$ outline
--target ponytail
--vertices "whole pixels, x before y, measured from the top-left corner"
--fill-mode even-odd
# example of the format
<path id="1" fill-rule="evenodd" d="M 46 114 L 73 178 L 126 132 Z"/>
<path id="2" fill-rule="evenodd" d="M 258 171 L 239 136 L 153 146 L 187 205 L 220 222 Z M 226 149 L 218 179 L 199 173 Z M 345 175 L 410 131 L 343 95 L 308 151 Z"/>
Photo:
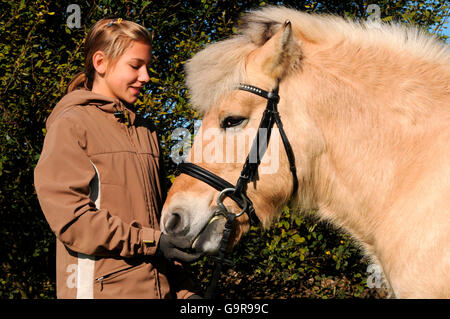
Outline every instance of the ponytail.
<path id="1" fill-rule="evenodd" d="M 91 90 L 92 88 L 92 83 L 89 79 L 85 72 L 79 72 L 79 73 L 75 75 L 69 83 L 67 88 L 66 93 L 69 93 L 75 90 L 80 89 L 84 89 Z"/>

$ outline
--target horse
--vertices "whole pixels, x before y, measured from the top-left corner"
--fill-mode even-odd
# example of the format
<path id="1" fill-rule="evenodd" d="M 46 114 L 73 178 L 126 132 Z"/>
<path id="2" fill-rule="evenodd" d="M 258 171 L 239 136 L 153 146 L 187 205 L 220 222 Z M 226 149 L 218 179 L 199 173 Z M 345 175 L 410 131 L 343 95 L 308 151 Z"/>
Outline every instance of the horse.
<path id="1" fill-rule="evenodd" d="M 349 233 L 370 261 L 379 265 L 395 298 L 450 298 L 450 292 L 450 110 L 450 56 L 448 48 L 438 40 L 410 26 L 351 21 L 337 16 L 309 14 L 284 7 L 270 6 L 243 15 L 237 33 L 224 40 L 206 46 L 186 63 L 186 84 L 189 90 L 191 103 L 202 116 L 202 122 L 186 160 L 232 183 L 239 180 L 243 162 L 254 138 L 267 101 L 261 96 L 237 89 L 244 83 L 271 93 L 276 87 L 279 97 L 278 112 L 295 159 L 295 178 L 292 177 L 288 155 L 283 146 L 279 127 L 274 126 L 271 138 L 254 179 L 246 186 L 245 195 L 252 201 L 254 210 L 263 227 L 269 227 L 287 204 L 300 213 L 316 209 L 319 218 Z M 226 219 L 218 213 L 217 190 L 206 183 L 187 174 L 179 174 L 170 189 L 161 214 L 161 230 L 186 241 L 194 250 L 217 255 Z M 249 228 L 250 218 L 245 214 L 236 214 L 242 208 L 225 193 L 222 205 L 236 213 L 230 247 L 234 245 Z"/>

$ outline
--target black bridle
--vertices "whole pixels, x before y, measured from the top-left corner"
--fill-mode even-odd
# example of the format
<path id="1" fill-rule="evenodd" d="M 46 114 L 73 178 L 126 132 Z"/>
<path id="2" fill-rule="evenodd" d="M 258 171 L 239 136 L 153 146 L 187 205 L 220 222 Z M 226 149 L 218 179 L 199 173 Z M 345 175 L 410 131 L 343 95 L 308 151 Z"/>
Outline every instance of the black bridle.
<path id="1" fill-rule="evenodd" d="M 259 125 L 258 131 L 237 182 L 235 186 L 230 183 L 219 176 L 201 167 L 189 162 L 181 162 L 177 167 L 176 175 L 183 173 L 200 180 L 206 183 L 220 192 L 217 201 L 221 210 L 220 214 L 224 215 L 227 219 L 223 236 L 220 245 L 218 256 L 214 258 L 216 261 L 216 267 L 214 272 L 212 281 L 208 289 L 205 298 L 211 298 L 214 296 L 214 292 L 222 266 L 231 263 L 225 256 L 226 250 L 234 219 L 245 213 L 247 214 L 251 225 L 255 226 L 261 223 L 255 212 L 252 202 L 246 194 L 248 183 L 258 180 L 258 168 L 267 149 L 274 123 L 277 124 L 289 162 L 290 168 L 293 178 L 293 189 L 292 194 L 295 195 L 298 189 L 298 181 L 296 171 L 294 154 L 283 127 L 277 107 L 278 103 L 280 99 L 278 93 L 278 81 L 276 86 L 273 90 L 269 92 L 253 86 L 244 84 L 239 85 L 238 89 L 252 93 L 267 99 L 267 105 Z M 230 197 L 242 210 L 239 214 L 235 214 L 228 211 L 222 203 L 224 195 Z"/>

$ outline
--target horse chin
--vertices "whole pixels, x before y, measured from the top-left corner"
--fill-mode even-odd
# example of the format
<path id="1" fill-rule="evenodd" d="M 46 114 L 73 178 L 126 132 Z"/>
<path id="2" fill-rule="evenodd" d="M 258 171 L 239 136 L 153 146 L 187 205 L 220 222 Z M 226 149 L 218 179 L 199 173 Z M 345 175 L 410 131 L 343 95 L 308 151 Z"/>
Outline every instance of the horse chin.
<path id="1" fill-rule="evenodd" d="M 222 216 L 217 216 L 212 219 L 201 233 L 197 237 L 194 241 L 192 245 L 193 249 L 198 252 L 202 252 L 208 255 L 213 255 L 217 254 L 223 234 L 224 228 L 225 228 L 226 218 Z"/>

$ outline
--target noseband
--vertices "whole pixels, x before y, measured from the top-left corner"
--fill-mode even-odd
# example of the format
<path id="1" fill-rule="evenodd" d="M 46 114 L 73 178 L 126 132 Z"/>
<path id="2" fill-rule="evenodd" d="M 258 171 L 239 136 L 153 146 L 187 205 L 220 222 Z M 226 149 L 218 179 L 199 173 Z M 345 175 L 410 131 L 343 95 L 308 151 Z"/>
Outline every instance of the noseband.
<path id="1" fill-rule="evenodd" d="M 224 233 L 220 245 L 218 257 L 214 257 L 217 262 L 212 281 L 206 294 L 206 298 L 212 298 L 216 287 L 222 266 L 222 264 L 229 264 L 232 262 L 225 258 L 225 254 L 234 219 L 246 213 L 252 226 L 256 226 L 261 223 L 255 212 L 252 202 L 246 194 L 247 187 L 250 182 L 255 182 L 258 178 L 258 168 L 267 149 L 274 123 L 277 124 L 289 162 L 290 168 L 293 178 L 293 188 L 292 195 L 295 195 L 298 189 L 298 181 L 296 171 L 294 154 L 283 127 L 277 107 L 278 103 L 280 99 L 278 93 L 278 81 L 276 87 L 270 92 L 261 89 L 250 85 L 240 84 L 238 89 L 252 93 L 267 99 L 267 104 L 260 122 L 257 134 L 252 144 L 251 150 L 247 157 L 239 178 L 235 186 L 219 176 L 195 164 L 184 161 L 177 165 L 176 175 L 183 173 L 200 180 L 206 183 L 220 192 L 217 201 L 223 215 L 227 218 Z M 225 195 L 230 198 L 243 210 L 237 214 L 228 212 L 222 202 Z"/>

